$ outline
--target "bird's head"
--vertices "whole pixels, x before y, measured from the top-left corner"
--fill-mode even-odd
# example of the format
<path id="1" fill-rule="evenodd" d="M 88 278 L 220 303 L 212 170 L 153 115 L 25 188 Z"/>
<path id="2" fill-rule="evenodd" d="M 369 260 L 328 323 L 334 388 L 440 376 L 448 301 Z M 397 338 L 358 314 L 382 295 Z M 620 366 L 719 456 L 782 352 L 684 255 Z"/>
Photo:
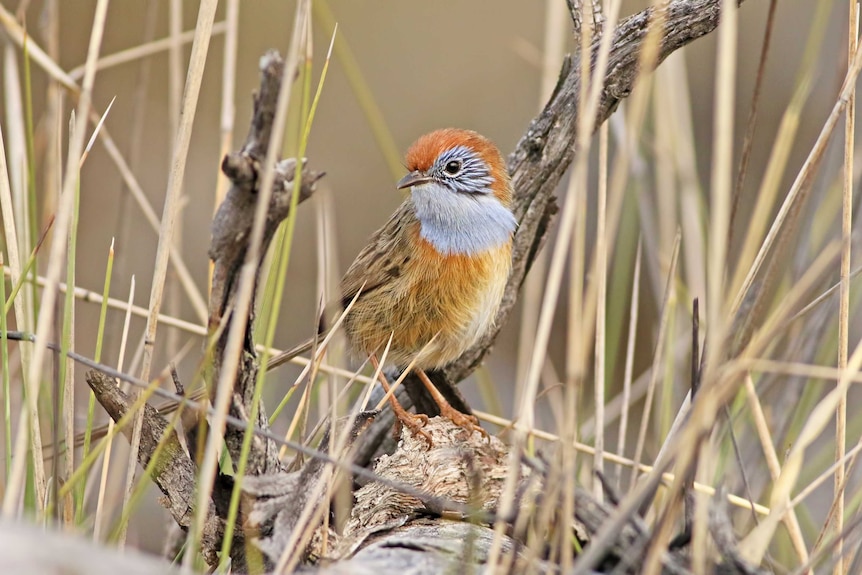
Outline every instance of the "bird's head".
<path id="1" fill-rule="evenodd" d="M 473 194 L 492 194 L 507 207 L 511 204 L 512 196 L 509 177 L 502 155 L 496 146 L 486 138 L 473 131 L 451 128 L 434 131 L 420 137 L 409 149 L 406 155 L 406 163 L 409 173 L 398 182 L 398 189 L 421 186 L 432 182 L 444 189 L 454 193 Z"/>
<path id="2" fill-rule="evenodd" d="M 406 156 L 408 174 L 398 182 L 398 189 L 411 188 L 413 204 L 422 227 L 422 235 L 441 251 L 448 253 L 470 253 L 497 245 L 503 241 L 509 241 L 516 224 L 511 212 L 512 194 L 510 179 L 501 153 L 493 143 L 476 132 L 460 129 L 448 128 L 434 131 L 419 138 L 409 149 Z"/>

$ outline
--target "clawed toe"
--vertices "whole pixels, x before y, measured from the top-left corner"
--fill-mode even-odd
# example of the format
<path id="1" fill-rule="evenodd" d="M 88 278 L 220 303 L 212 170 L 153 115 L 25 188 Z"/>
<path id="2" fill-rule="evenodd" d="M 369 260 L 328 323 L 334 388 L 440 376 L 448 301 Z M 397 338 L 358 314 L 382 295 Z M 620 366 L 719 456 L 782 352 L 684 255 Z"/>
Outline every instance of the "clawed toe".
<path id="1" fill-rule="evenodd" d="M 412 414 L 407 411 L 397 415 L 397 420 L 401 425 L 402 428 L 406 428 L 415 435 L 422 437 L 426 442 L 429 448 L 433 446 L 433 442 L 430 433 L 429 433 L 423 429 L 429 419 L 427 415 L 423 414 Z"/>
<path id="2" fill-rule="evenodd" d="M 445 417 L 452 421 L 455 425 L 464 429 L 471 435 L 474 431 L 479 432 L 484 438 L 489 439 L 489 436 L 486 430 L 481 427 L 476 416 L 465 414 L 448 405 L 448 409 L 444 406 L 441 410 L 441 416 Z"/>

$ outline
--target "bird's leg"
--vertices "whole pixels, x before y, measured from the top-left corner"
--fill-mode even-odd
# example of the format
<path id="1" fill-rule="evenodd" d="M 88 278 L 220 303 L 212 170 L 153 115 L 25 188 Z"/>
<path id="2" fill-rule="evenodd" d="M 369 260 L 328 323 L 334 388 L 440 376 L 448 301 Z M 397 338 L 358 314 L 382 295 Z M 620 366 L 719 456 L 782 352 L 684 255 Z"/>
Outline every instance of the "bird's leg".
<path id="1" fill-rule="evenodd" d="M 430 448 L 432 444 L 432 439 L 429 433 L 422 429 L 428 420 L 427 415 L 421 414 L 412 414 L 406 411 L 397 399 L 394 393 L 390 393 L 390 386 L 384 373 L 380 368 L 376 355 L 373 354 L 369 356 L 373 367 L 378 374 L 378 379 L 389 397 L 389 401 L 394 414 L 398 423 L 405 426 L 416 435 L 419 435 L 425 439 Z"/>
<path id="2" fill-rule="evenodd" d="M 478 420 L 475 416 L 462 413 L 453 407 L 445 398 L 422 369 L 414 369 L 414 371 L 427 389 L 439 407 L 441 416 L 448 418 L 456 425 L 465 429 L 470 433 L 477 431 L 481 433 L 484 437 L 488 438 L 488 434 L 479 424 Z"/>

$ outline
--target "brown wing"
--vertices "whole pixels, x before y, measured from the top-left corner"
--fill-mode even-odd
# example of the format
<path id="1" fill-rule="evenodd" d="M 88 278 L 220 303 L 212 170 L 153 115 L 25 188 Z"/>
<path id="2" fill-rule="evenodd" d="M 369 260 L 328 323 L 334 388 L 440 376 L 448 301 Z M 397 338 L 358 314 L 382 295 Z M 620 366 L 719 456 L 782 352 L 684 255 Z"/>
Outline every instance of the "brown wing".
<path id="1" fill-rule="evenodd" d="M 407 248 L 405 230 L 416 223 L 415 213 L 412 203 L 409 199 L 402 204 L 385 225 L 372 235 L 367 245 L 357 256 L 341 280 L 341 304 L 344 309 L 361 290 L 360 300 L 366 295 L 387 284 L 402 273 L 402 258 L 393 257 L 394 254 Z"/>

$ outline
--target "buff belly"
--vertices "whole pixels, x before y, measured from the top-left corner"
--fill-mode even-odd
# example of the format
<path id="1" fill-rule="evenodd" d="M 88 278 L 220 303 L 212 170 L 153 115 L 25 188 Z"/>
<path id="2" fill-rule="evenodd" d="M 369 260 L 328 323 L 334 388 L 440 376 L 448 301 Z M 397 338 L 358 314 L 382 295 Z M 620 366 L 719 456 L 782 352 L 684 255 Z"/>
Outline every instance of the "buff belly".
<path id="1" fill-rule="evenodd" d="M 386 365 L 404 368 L 416 359 L 415 366 L 422 369 L 439 369 L 457 358 L 491 328 L 501 301 L 511 266 L 511 249 L 506 245 L 469 256 L 441 254 L 418 239 L 419 257 L 414 257 L 397 278 L 359 298 L 345 319 L 344 325 L 353 351 L 360 357 L 374 353 L 381 359 L 391 335 L 392 339 L 385 361 Z"/>

